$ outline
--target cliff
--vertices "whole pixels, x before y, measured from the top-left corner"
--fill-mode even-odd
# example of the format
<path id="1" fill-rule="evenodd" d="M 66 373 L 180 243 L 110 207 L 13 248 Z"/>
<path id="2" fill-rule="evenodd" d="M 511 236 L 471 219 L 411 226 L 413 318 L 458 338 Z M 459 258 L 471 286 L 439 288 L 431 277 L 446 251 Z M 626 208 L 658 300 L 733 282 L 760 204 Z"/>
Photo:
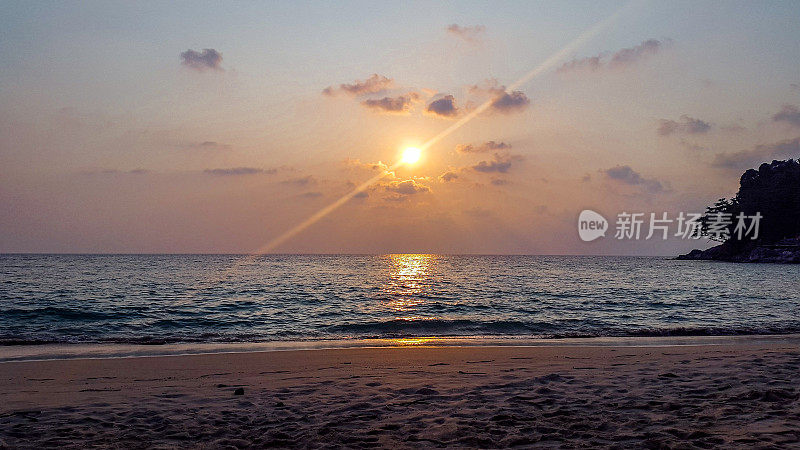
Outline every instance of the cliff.
<path id="1" fill-rule="evenodd" d="M 696 249 L 687 254 L 678 256 L 680 260 L 712 260 L 742 262 L 800 263 L 800 163 L 792 159 L 784 161 L 776 161 L 762 164 L 758 170 L 749 169 L 741 176 L 739 192 L 731 200 L 721 199 L 713 206 L 708 207 L 703 219 L 702 234 L 712 239 L 722 240 L 721 244 L 706 250 Z M 736 217 L 740 214 L 748 216 L 760 215 L 757 238 L 737 236 L 733 223 L 727 229 L 727 238 L 719 239 L 719 233 L 712 234 L 710 224 L 713 217 L 720 214 Z"/>

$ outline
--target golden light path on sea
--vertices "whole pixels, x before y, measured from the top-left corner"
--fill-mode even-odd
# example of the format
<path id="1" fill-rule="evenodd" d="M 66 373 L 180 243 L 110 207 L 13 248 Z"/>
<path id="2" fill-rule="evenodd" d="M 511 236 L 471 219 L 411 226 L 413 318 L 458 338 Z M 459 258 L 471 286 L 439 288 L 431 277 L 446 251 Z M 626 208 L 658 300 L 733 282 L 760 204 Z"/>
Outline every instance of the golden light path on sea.
<path id="1" fill-rule="evenodd" d="M 635 6 L 646 2 L 631 1 L 610 16 L 594 25 L 565 46 L 506 88 L 506 93 L 519 88 L 544 72 L 553 68 L 586 43 L 608 28 Z M 252 257 L 268 253 L 274 249 L 297 235 L 331 213 L 399 167 L 403 165 L 403 161 L 401 160 L 377 175 L 367 180 L 337 200 L 326 206 L 295 226 L 262 246 L 235 264 L 227 273 L 235 267 Z M 466 124 L 489 108 L 496 99 L 492 97 L 417 148 L 423 153 L 434 145 Z"/>

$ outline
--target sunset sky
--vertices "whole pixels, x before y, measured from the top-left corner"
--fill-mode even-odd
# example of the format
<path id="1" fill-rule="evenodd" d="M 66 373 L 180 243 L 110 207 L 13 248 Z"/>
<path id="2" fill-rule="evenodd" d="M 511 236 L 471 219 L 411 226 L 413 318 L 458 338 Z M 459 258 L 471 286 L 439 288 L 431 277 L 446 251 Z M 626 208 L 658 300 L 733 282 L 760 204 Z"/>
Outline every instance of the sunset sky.
<path id="1" fill-rule="evenodd" d="M 319 3 L 1 2 L 0 10 L 0 252 L 62 252 L 221 253 L 254 251 L 397 162 L 404 147 L 421 145 L 484 102 L 493 101 L 486 111 L 423 152 L 420 162 L 400 167 L 278 248 L 275 252 L 346 253 L 378 252 L 668 255 L 709 244 L 684 240 L 618 241 L 611 236 L 586 244 L 577 237 L 576 222 L 581 209 L 594 209 L 613 221 L 618 212 L 700 212 L 717 198 L 735 194 L 742 171 L 766 161 L 800 156 L 800 2 L 643 2 L 626 9 L 612 26 L 594 36 L 552 68 L 516 90 L 504 89 L 595 25 L 624 7 L 622 2 L 344 2 Z"/>

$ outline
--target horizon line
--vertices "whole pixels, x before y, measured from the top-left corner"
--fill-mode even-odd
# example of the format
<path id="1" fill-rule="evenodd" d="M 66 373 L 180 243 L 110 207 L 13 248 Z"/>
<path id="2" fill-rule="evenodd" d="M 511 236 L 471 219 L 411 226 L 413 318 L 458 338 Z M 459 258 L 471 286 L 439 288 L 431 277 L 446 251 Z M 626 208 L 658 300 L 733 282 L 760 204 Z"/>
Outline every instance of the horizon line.
<path id="1" fill-rule="evenodd" d="M 377 256 L 400 255 L 425 255 L 448 256 L 536 256 L 565 257 L 569 256 L 590 257 L 639 257 L 648 258 L 669 257 L 673 255 L 594 254 L 575 254 L 565 253 L 561 254 L 549 253 L 450 253 L 444 252 L 440 253 L 432 252 L 374 252 L 358 253 L 336 252 L 294 252 L 266 253 L 254 255 L 249 253 L 225 252 L 133 252 L 0 252 L 0 256 L 43 256 L 47 255 L 58 256 Z"/>

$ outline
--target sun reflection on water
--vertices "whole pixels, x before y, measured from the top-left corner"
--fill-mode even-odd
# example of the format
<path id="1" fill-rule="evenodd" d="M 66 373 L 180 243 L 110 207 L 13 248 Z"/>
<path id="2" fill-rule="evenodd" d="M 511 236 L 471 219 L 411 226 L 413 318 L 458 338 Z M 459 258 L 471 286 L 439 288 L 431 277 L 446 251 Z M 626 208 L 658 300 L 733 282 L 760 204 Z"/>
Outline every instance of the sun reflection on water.
<path id="1" fill-rule="evenodd" d="M 401 338 L 391 339 L 388 341 L 390 346 L 423 346 L 427 344 L 432 344 L 439 341 L 439 339 L 435 337 L 419 337 L 417 338 Z"/>
<path id="2" fill-rule="evenodd" d="M 425 301 L 424 296 L 431 292 L 433 281 L 431 275 L 432 268 L 435 263 L 436 256 L 427 254 L 393 254 L 387 256 L 390 262 L 389 277 L 385 286 L 388 303 L 388 307 L 399 313 L 413 311 L 415 307 Z M 397 317 L 402 320 L 409 317 Z"/>

